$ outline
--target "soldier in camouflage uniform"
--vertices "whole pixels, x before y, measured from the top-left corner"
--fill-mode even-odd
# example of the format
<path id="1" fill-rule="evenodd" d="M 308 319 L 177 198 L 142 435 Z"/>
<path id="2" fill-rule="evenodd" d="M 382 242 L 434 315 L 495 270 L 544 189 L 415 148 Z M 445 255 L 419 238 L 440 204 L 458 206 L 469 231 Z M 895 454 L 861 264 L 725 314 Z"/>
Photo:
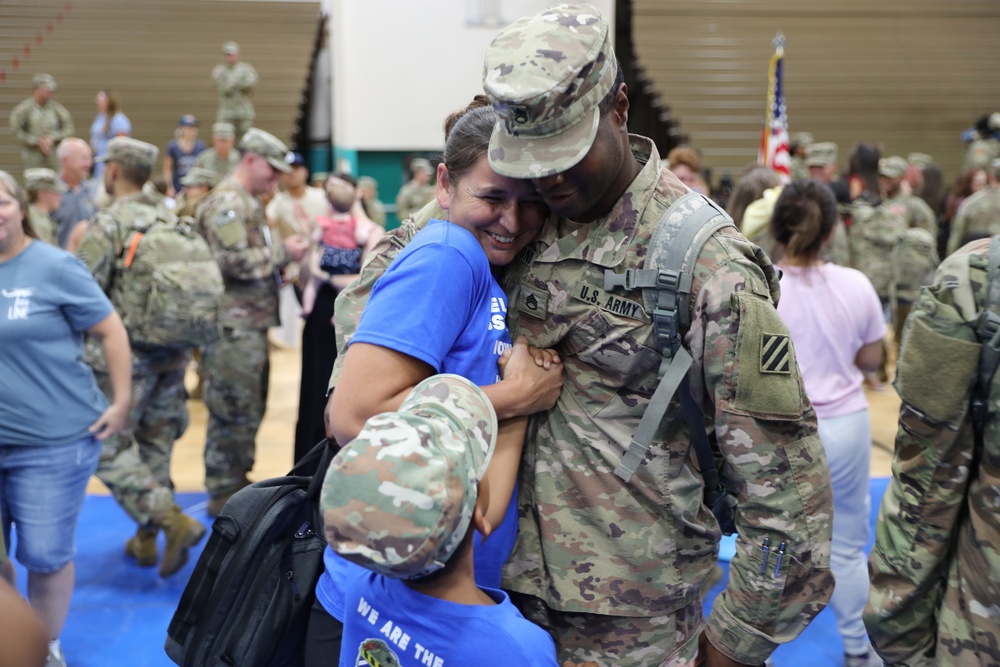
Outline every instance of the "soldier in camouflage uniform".
<path id="1" fill-rule="evenodd" d="M 778 286 L 774 269 L 761 252 L 733 230 L 719 231 L 703 249 L 692 293 L 693 323 L 684 343 L 696 359 L 690 375 L 693 394 L 713 425 L 741 498 L 738 554 L 732 563 L 729 589 L 717 599 L 706 630 L 699 591 L 715 562 L 720 536 L 718 524 L 703 502 L 703 483 L 676 396 L 646 458 L 628 485 L 613 474 L 655 389 L 661 356 L 653 339 L 651 319 L 637 295 L 604 291 L 604 269 L 641 268 L 652 232 L 668 205 L 688 191 L 660 162 L 651 140 L 626 134 L 627 99 L 603 16 L 590 6 L 561 6 L 512 24 L 491 45 L 484 70 L 486 90 L 504 119 L 496 129 L 489 157 L 497 173 L 533 179 L 553 212 L 566 218 L 548 226 L 508 269 L 511 334 L 525 334 L 533 346 L 556 348 L 565 366 L 566 382 L 556 407 L 531 419 L 520 476 L 520 536 L 503 582 L 528 618 L 546 628 L 556 638 L 559 660 L 610 665 L 693 665 L 700 648 L 707 665 L 762 663 L 778 643 L 792 640 L 826 603 L 834 587 L 829 568 L 832 504 L 829 475 L 815 419 L 790 352 L 787 374 L 769 374 L 760 353 L 763 335 L 788 336 L 773 306 Z M 371 286 L 393 257 L 430 217 L 441 215 L 430 203 L 411 220 L 381 239 L 357 281 L 337 298 L 337 342 L 351 338 Z M 766 544 L 784 554 L 764 557 Z M 537 63 L 560 73 L 534 72 Z"/>
<path id="2" fill-rule="evenodd" d="M 396 202 L 397 212 L 397 219 L 401 222 L 405 220 L 435 197 L 435 186 L 430 182 L 434 171 L 430 162 L 423 158 L 416 158 L 410 162 L 411 180 L 404 184 L 397 195 Z"/>
<path id="3" fill-rule="evenodd" d="M 56 171 L 60 168 L 56 153 L 59 143 L 65 138 L 73 135 L 75 130 L 71 116 L 64 106 L 51 99 L 57 87 L 54 78 L 47 74 L 38 74 L 33 78 L 34 94 L 13 108 L 9 120 L 13 135 L 22 148 L 22 158 L 25 168 L 47 167 Z"/>
<path id="4" fill-rule="evenodd" d="M 1000 157 L 991 162 L 988 174 L 989 178 L 989 186 L 973 194 L 963 201 L 958 210 L 952 223 L 947 249 L 948 254 L 955 252 L 958 248 L 970 240 L 1000 233 Z"/>
<path id="5" fill-rule="evenodd" d="M 994 159 L 1000 158 L 1000 142 L 995 134 L 1000 131 L 1000 111 L 979 119 L 976 125 L 973 139 L 969 142 L 962 171 L 971 169 L 980 170 L 986 170 Z"/>
<path id="6" fill-rule="evenodd" d="M 827 186 L 834 194 L 838 202 L 848 200 L 849 196 L 845 183 L 837 179 L 837 145 L 832 142 L 820 142 L 811 144 L 806 151 L 805 165 L 807 170 L 807 178 L 815 179 Z M 842 219 L 838 215 L 838 220 L 834 227 L 829 240 L 823 249 L 822 258 L 827 261 L 843 266 L 851 266 L 850 255 L 850 243 L 847 229 Z"/>
<path id="7" fill-rule="evenodd" d="M 790 160 L 790 175 L 793 181 L 809 177 L 809 172 L 807 164 L 809 147 L 815 142 L 812 134 L 807 132 L 801 132 L 793 135 L 789 146 Z"/>
<path id="8" fill-rule="evenodd" d="M 1000 614 L 996 611 L 1000 593 L 1000 561 L 997 551 L 1000 540 L 1000 434 L 995 413 L 1000 395 L 999 376 L 994 376 L 988 388 L 988 411 L 982 448 L 977 452 L 970 402 L 980 366 L 980 342 L 976 335 L 987 292 L 1000 286 L 987 284 L 990 241 L 985 239 L 969 244 L 942 262 L 933 285 L 921 291 L 907 324 L 895 385 L 902 402 L 891 479 L 880 509 L 875 544 L 869 562 L 871 588 L 864 619 L 872 642 L 888 665 L 1000 665 Z"/>
<path id="9" fill-rule="evenodd" d="M 235 172 L 215 187 L 198 208 L 197 226 L 211 247 L 226 283 L 221 316 L 222 329 L 220 338 L 204 348 L 201 365 L 205 380 L 204 401 L 209 413 L 205 450 L 206 484 L 210 497 L 208 512 L 216 516 L 233 493 L 249 483 L 245 475 L 253 468 L 256 433 L 265 412 L 269 369 L 268 362 L 267 329 L 278 324 L 279 271 L 291 260 L 298 261 L 308 249 L 308 241 L 296 236 L 272 241 L 260 197 L 274 188 L 279 173 L 288 173 L 291 169 L 285 161 L 288 148 L 274 136 L 252 127 L 241 142 L 242 159 Z"/>
<path id="10" fill-rule="evenodd" d="M 30 222 L 38 238 L 52 245 L 58 246 L 58 224 L 51 218 L 51 213 L 60 207 L 62 195 L 66 190 L 66 186 L 62 183 L 55 171 L 45 168 L 33 168 L 24 171 L 24 185 L 29 198 L 30 205 L 29 210 Z"/>
<path id="11" fill-rule="evenodd" d="M 358 189 L 360 198 L 364 209 L 369 218 L 384 228 L 386 225 L 386 212 L 384 204 L 378 198 L 378 182 L 373 178 L 369 176 L 362 176 L 358 178 Z"/>
<path id="12" fill-rule="evenodd" d="M 175 503 L 170 471 L 170 458 L 173 445 L 186 429 L 188 422 L 184 375 L 190 351 L 139 345 L 132 341 L 133 376 L 129 429 L 104 441 L 96 475 L 108 487 L 119 504 L 138 525 L 138 532 L 126 542 L 126 553 L 143 566 L 154 566 L 159 560 L 156 541 L 159 530 L 164 530 L 166 543 L 159 571 L 160 577 L 167 577 L 179 570 L 187 560 L 187 550 L 204 536 L 206 529 L 201 523 L 182 512 Z M 176 219 L 157 199 L 141 191 L 157 160 L 158 149 L 153 145 L 126 137 L 114 137 L 108 144 L 103 175 L 105 186 L 116 199 L 109 208 L 99 212 L 83 236 L 78 254 L 113 301 L 117 302 L 113 294 L 130 289 L 129 276 L 120 263 L 130 236 L 137 223 L 147 224 L 158 218 Z M 104 357 L 89 339 L 84 358 L 93 368 L 99 385 L 107 395 L 111 395 L 110 378 Z"/>
<path id="13" fill-rule="evenodd" d="M 213 125 L 212 147 L 200 153 L 194 166 L 210 170 L 215 173 L 218 182 L 231 174 L 239 164 L 241 156 L 239 151 L 234 146 L 235 131 L 232 124 L 225 122 L 220 122 Z"/>
<path id="14" fill-rule="evenodd" d="M 212 72 L 212 78 L 219 94 L 219 102 L 216 121 L 233 124 L 235 131 L 235 138 L 237 145 L 248 129 L 252 127 L 255 116 L 255 110 L 252 100 L 253 90 L 258 80 L 257 72 L 250 64 L 240 61 L 240 49 L 238 44 L 230 41 L 223 44 L 222 49 L 224 63 L 217 64 Z"/>
<path id="15" fill-rule="evenodd" d="M 196 216 L 197 207 L 204 198 L 219 181 L 214 171 L 200 167 L 194 167 L 180 179 L 182 190 L 176 199 L 175 213 L 179 217 L 188 216 L 192 218 Z"/>

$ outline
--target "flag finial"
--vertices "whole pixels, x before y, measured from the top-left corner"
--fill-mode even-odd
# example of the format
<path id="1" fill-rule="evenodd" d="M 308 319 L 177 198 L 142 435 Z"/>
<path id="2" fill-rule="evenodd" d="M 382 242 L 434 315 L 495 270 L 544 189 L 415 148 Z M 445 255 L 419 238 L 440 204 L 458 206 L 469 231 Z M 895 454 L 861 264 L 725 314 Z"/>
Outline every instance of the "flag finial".
<path id="1" fill-rule="evenodd" d="M 777 32 L 775 37 L 772 41 L 772 43 L 776 49 L 780 52 L 782 52 L 785 44 L 785 37 L 781 31 Z"/>

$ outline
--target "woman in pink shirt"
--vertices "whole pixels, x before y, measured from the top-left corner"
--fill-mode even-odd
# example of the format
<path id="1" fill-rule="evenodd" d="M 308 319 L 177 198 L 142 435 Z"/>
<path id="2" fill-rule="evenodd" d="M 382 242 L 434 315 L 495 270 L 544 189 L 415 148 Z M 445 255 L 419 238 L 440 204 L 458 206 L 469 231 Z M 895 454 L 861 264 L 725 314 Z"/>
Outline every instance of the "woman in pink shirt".
<path id="1" fill-rule="evenodd" d="M 814 180 L 800 180 L 786 185 L 776 203 L 771 220 L 771 234 L 784 251 L 779 266 L 783 272 L 778 311 L 788 325 L 808 395 L 816 411 L 820 436 L 828 457 L 831 474 L 834 509 L 831 567 L 837 583 L 831 602 L 843 642 L 846 667 L 881 664 L 871 647 L 862 621 L 869 585 L 865 547 L 869 539 L 871 434 L 867 400 L 862 386 L 863 372 L 876 370 L 880 362 L 885 328 L 880 301 L 868 278 L 857 270 L 825 262 L 819 257 L 838 216 L 834 194 L 824 185 Z"/>

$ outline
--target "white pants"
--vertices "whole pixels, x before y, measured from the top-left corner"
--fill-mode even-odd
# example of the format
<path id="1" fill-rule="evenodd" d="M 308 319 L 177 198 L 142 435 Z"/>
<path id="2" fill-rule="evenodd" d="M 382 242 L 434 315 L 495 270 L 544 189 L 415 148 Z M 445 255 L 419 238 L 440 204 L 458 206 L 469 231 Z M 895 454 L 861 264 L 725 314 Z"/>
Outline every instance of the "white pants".
<path id="1" fill-rule="evenodd" d="M 868 408 L 860 411 L 828 419 L 818 418 L 818 428 L 827 456 L 831 473 L 834 508 L 831 566 L 836 582 L 831 601 L 846 654 L 857 655 L 868 653 L 870 645 L 862 619 L 862 613 L 868 597 L 869 583 L 865 550 L 870 534 L 870 480 L 871 432 Z"/>

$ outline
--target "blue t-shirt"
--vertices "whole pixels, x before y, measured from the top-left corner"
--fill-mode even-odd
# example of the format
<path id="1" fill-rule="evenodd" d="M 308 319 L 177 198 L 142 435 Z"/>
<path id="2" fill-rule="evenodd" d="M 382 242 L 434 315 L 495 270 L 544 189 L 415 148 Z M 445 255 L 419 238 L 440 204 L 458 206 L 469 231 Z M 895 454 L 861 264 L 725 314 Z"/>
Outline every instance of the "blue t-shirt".
<path id="1" fill-rule="evenodd" d="M 523 617 L 502 590 L 481 588 L 497 605 L 463 605 L 418 593 L 399 581 L 364 570 L 365 575 L 348 580 L 344 597 L 345 615 L 340 667 L 354 667 L 374 664 L 364 658 L 367 651 L 380 665 L 379 653 L 393 652 L 400 667 L 464 667 L 470 665 L 481 667 L 557 667 L 554 642 L 546 632 Z"/>
<path id="2" fill-rule="evenodd" d="M 205 143 L 199 139 L 196 139 L 192 152 L 185 153 L 176 140 L 171 141 L 168 145 L 167 150 L 167 155 L 172 158 L 173 162 L 172 184 L 176 192 L 180 192 L 182 188 L 180 181 L 197 162 L 198 155 L 206 149 Z"/>
<path id="3" fill-rule="evenodd" d="M 112 117 L 107 131 L 105 131 L 106 114 L 102 112 L 97 114 L 90 130 L 91 134 L 91 145 L 94 150 L 93 176 L 97 178 L 102 176 L 104 165 L 103 161 L 97 163 L 96 158 L 105 156 L 107 151 L 107 144 L 110 139 L 118 135 L 130 136 L 132 131 L 131 122 L 124 113 L 118 112 Z"/>
<path id="4" fill-rule="evenodd" d="M 113 311 L 112 305 L 84 264 L 70 253 L 34 240 L 16 257 L 0 264 L 0 445 L 58 445 L 75 441 L 87 435 L 87 429 L 106 410 L 107 402 L 97 385 L 90 367 L 82 362 L 84 332 L 104 319 Z"/>
<path id="5" fill-rule="evenodd" d="M 375 285 L 351 343 L 362 342 L 386 347 L 424 361 L 438 373 L 451 373 L 463 376 L 481 387 L 499 382 L 498 358 L 512 344 L 506 325 L 507 297 L 494 278 L 486 255 L 476 237 L 467 230 L 445 221 L 431 220 L 399 254 Z M 477 532 L 473 541 L 476 582 L 483 588 L 500 588 L 502 568 L 513 548 L 517 531 L 517 506 L 511 501 L 502 522 L 483 545 Z M 340 558 L 328 547 L 324 557 L 326 569 L 317 586 L 317 597 L 333 616 L 337 585 L 330 576 Z M 368 572 L 358 566 L 356 572 Z"/>

